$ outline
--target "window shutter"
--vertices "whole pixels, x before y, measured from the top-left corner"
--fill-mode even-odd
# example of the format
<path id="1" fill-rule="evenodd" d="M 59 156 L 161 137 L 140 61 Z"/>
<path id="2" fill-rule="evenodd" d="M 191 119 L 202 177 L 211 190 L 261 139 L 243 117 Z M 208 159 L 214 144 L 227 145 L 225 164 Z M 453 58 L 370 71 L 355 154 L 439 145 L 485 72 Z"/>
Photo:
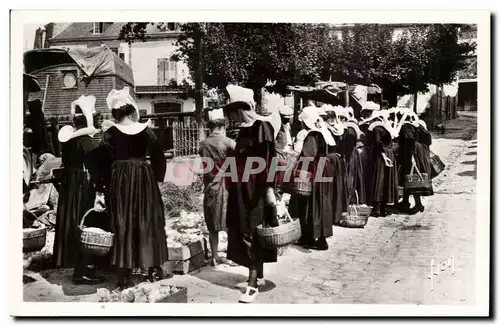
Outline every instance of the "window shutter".
<path id="1" fill-rule="evenodd" d="M 161 85 L 161 60 L 159 57 L 157 60 L 157 84 L 160 85 Z"/>
<path id="2" fill-rule="evenodd" d="M 177 61 L 173 61 L 174 71 L 174 77 L 176 82 L 179 83 L 178 67 L 178 63 Z"/>

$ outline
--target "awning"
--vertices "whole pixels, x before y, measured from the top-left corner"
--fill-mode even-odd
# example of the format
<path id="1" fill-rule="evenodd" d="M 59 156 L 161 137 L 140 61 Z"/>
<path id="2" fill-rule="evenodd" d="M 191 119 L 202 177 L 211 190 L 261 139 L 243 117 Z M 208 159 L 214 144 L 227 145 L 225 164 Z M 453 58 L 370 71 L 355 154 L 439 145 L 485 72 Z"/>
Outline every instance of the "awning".
<path id="1" fill-rule="evenodd" d="M 32 76 L 25 73 L 23 75 L 23 87 L 25 91 L 32 92 L 36 92 L 41 91 L 40 85 L 38 83 L 37 79 L 33 76 Z"/>
<path id="2" fill-rule="evenodd" d="M 324 103 L 336 103 L 339 99 L 338 94 L 345 90 L 347 86 L 343 83 L 337 82 L 322 82 L 315 84 L 318 85 L 314 87 L 310 86 L 290 86 L 286 89 L 297 92 L 311 100 L 318 101 Z"/>
<path id="3" fill-rule="evenodd" d="M 131 67 L 127 64 L 115 53 L 106 46 L 98 46 L 100 47 L 88 48 L 66 49 L 58 49 L 54 48 L 48 49 L 38 49 L 26 52 L 24 55 L 24 62 L 25 72 L 29 74 L 44 68 L 61 64 L 76 63 L 89 79 L 90 77 L 117 76 L 130 85 L 134 85 L 133 73 Z"/>

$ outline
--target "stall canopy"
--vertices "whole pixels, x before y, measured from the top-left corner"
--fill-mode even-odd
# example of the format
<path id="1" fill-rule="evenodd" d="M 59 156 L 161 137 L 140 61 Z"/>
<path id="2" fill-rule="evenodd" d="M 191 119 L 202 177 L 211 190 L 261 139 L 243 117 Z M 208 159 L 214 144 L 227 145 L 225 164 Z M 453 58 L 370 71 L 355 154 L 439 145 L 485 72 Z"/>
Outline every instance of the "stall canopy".
<path id="1" fill-rule="evenodd" d="M 85 74 L 89 78 L 109 76 L 116 76 L 120 78 L 130 85 L 134 85 L 133 73 L 131 68 L 110 49 L 104 45 L 99 47 L 89 48 L 63 49 L 38 49 L 26 52 L 24 55 L 24 63 L 25 73 L 29 74 L 48 67 L 61 64 L 76 63 Z"/>
<path id="2" fill-rule="evenodd" d="M 25 91 L 32 92 L 37 92 L 41 90 L 41 89 L 35 77 L 25 73 L 23 75 L 23 87 Z"/>
<path id="3" fill-rule="evenodd" d="M 318 101 L 324 103 L 336 103 L 339 99 L 339 94 L 347 89 L 347 84 L 340 82 L 319 82 L 314 86 L 289 86 L 288 90 L 297 92 L 311 100 Z"/>

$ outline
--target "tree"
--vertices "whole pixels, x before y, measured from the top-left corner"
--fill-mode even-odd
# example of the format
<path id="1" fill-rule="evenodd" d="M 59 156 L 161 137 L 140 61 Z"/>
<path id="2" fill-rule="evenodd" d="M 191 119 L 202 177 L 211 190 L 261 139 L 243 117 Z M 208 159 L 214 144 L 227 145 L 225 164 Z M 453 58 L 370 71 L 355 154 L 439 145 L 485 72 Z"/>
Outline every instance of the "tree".
<path id="1" fill-rule="evenodd" d="M 396 41 L 395 50 L 399 59 L 395 64 L 401 66 L 401 76 L 394 81 L 401 87 L 403 93 L 410 94 L 414 94 L 414 108 L 416 111 L 417 97 L 419 92 L 424 92 L 428 91 L 427 84 L 432 84 L 440 86 L 454 81 L 459 71 L 467 66 L 467 57 L 471 51 L 475 50 L 475 44 L 465 43 L 458 42 L 458 37 L 460 25 L 444 24 L 436 24 L 434 25 L 419 25 L 413 26 Z"/>
<path id="2" fill-rule="evenodd" d="M 201 80 L 209 88 L 215 88 L 222 92 L 227 84 L 233 83 L 254 89 L 256 103 L 261 104 L 261 89 L 267 85 L 270 80 L 276 82 L 267 90 L 284 95 L 288 93 L 286 86 L 296 84 L 310 84 L 317 80 L 319 76 L 318 64 L 321 56 L 325 54 L 325 48 L 317 44 L 326 44 L 330 27 L 323 24 L 287 24 L 283 23 L 275 24 L 253 23 L 187 23 L 181 25 L 181 34 L 178 38 L 178 50 L 173 58 L 183 60 L 192 72 L 199 72 L 195 77 L 195 82 Z M 147 41 L 146 27 L 148 23 L 128 23 L 123 26 L 119 38 L 129 42 L 138 40 Z"/>

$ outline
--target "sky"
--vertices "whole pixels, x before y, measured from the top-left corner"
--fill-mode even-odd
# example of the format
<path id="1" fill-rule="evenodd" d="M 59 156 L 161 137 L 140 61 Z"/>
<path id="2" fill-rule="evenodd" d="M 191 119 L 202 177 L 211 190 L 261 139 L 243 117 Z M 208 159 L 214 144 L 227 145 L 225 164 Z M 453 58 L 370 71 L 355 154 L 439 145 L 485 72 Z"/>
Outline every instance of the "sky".
<path id="1" fill-rule="evenodd" d="M 23 36 L 23 52 L 25 51 L 32 50 L 33 48 L 35 36 L 35 32 L 37 28 L 44 24 L 45 23 L 41 23 L 39 24 L 26 24 L 24 25 Z"/>

